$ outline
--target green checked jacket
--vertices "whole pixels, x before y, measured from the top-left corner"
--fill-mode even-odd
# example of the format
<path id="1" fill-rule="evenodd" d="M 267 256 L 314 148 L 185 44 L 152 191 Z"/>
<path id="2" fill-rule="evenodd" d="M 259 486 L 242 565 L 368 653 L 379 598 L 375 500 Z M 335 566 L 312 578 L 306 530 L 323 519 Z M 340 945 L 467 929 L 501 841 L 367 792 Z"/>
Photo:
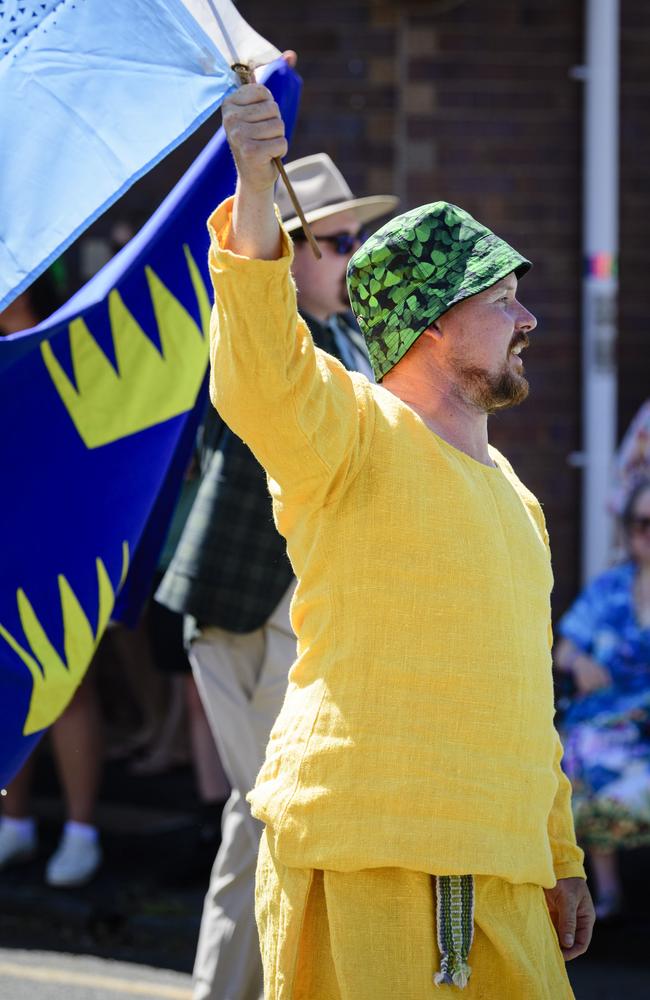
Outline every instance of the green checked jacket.
<path id="1" fill-rule="evenodd" d="M 172 610 L 192 617 L 201 626 L 216 626 L 238 634 L 254 631 L 266 622 L 288 588 L 294 574 L 286 554 L 286 544 L 275 528 L 265 472 L 246 445 L 235 435 L 212 408 L 206 420 L 201 447 L 201 484 L 168 570 L 155 595 L 157 601 Z M 351 367 L 353 354 L 365 351 L 361 335 L 338 317 L 339 332 L 344 332 L 354 350 L 343 358 L 330 327 L 305 316 L 316 345 Z"/>

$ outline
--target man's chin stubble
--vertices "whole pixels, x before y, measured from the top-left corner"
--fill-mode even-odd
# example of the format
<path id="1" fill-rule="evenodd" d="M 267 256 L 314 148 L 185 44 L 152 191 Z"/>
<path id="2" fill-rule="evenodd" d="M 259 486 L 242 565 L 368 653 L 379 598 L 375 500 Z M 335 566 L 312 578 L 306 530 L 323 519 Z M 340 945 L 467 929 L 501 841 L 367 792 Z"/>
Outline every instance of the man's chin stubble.
<path id="1" fill-rule="evenodd" d="M 521 375 L 515 375 L 509 371 L 504 371 L 498 376 L 491 376 L 481 369 L 477 368 L 465 368 L 460 372 L 461 378 L 462 393 L 467 401 L 483 412 L 490 414 L 518 405 L 525 400 L 529 392 L 529 382 Z"/>

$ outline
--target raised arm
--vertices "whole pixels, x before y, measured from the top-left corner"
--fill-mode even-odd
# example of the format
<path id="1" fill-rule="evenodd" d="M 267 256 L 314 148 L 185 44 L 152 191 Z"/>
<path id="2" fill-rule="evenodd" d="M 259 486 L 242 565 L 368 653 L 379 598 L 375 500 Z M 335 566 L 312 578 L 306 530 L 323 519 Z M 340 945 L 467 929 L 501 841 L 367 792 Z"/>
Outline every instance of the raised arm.
<path id="1" fill-rule="evenodd" d="M 209 221 L 211 235 L 210 272 L 215 292 L 211 344 L 211 400 L 227 424 L 248 445 L 269 474 L 273 493 L 282 503 L 311 508 L 332 500 L 359 466 L 369 447 L 373 405 L 368 382 L 349 374 L 337 360 L 316 349 L 304 321 L 298 316 L 295 285 L 290 270 L 294 253 L 291 240 L 278 221 L 272 200 L 276 171 L 271 159 L 286 152 L 283 124 L 271 93 L 260 85 L 245 85 L 224 103 L 224 125 L 238 169 L 236 196 L 220 205 Z"/>
<path id="2" fill-rule="evenodd" d="M 287 146 L 283 123 L 278 106 L 267 88 L 258 84 L 246 84 L 223 103 L 223 124 L 237 167 L 238 179 L 232 214 L 232 223 L 226 244 L 228 248 L 238 255 L 254 259 L 273 260 L 282 256 L 280 231 L 274 208 L 274 185 L 277 178 L 277 171 L 272 159 L 286 156 Z"/>

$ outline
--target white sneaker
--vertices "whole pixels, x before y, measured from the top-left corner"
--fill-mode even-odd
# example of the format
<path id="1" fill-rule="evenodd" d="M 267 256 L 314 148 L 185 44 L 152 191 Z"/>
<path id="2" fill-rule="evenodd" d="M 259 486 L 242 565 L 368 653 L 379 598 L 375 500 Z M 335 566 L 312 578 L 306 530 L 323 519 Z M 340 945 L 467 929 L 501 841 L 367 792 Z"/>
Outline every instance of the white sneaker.
<path id="1" fill-rule="evenodd" d="M 57 850 L 47 863 L 45 874 L 45 880 L 48 885 L 55 887 L 72 887 L 82 885 L 90 881 L 100 867 L 102 860 L 102 850 L 97 840 L 93 840 L 74 831 L 65 829 Z"/>
<path id="2" fill-rule="evenodd" d="M 37 849 L 37 836 L 34 828 L 28 831 L 18 831 L 12 824 L 2 820 L 0 824 L 0 870 L 19 863 L 29 861 L 35 856 Z"/>

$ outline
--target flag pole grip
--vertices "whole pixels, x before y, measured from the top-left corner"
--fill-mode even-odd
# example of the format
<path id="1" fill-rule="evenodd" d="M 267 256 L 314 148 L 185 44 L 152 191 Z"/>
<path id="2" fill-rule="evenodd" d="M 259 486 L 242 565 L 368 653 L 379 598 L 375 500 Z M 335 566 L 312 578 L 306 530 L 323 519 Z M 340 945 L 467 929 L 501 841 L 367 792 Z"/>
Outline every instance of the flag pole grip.
<path id="1" fill-rule="evenodd" d="M 286 188 L 295 211 L 300 220 L 303 231 L 316 259 L 321 259 L 322 253 L 307 221 L 297 196 L 280 158 L 276 157 L 273 162 Z M 232 68 L 243 85 L 253 81 L 254 77 L 250 67 L 242 63 L 234 63 Z"/>

